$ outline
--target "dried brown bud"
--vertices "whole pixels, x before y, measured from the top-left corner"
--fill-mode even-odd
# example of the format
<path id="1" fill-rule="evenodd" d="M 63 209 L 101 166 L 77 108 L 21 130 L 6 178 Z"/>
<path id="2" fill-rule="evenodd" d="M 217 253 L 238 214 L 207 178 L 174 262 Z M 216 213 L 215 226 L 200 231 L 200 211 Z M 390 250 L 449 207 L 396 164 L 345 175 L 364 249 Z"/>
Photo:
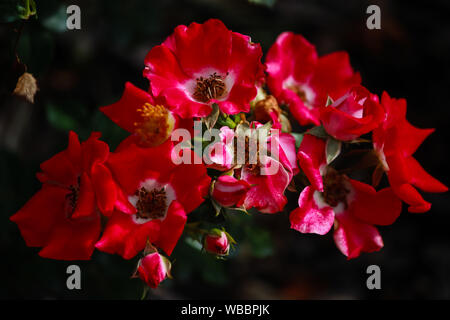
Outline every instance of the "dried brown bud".
<path id="1" fill-rule="evenodd" d="M 281 110 L 274 96 L 270 95 L 267 96 L 267 97 L 259 101 L 255 104 L 254 112 L 255 120 L 262 122 L 267 122 L 271 120 L 270 113 L 274 112 L 278 118 L 281 114 Z"/>
<path id="2" fill-rule="evenodd" d="M 21 76 L 20 76 L 17 82 L 16 88 L 14 89 L 13 94 L 19 96 L 23 97 L 31 103 L 34 103 L 34 97 L 38 89 L 36 80 L 33 76 L 32 74 L 26 72 Z"/>

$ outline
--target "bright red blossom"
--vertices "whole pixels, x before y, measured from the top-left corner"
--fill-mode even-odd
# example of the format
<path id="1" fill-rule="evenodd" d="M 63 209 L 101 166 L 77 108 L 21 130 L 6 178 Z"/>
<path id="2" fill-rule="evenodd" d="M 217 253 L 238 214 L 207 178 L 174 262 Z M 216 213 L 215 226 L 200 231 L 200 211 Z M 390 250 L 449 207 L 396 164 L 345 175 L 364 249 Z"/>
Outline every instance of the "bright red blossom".
<path id="1" fill-rule="evenodd" d="M 153 48 L 148 54 L 145 60 L 144 76 L 150 80 L 152 95 L 164 97 L 172 111 L 184 118 L 201 117 L 207 116 L 211 111 L 211 103 L 217 103 L 222 111 L 228 114 L 233 114 L 249 111 L 249 103 L 257 95 L 256 82 L 262 79 L 263 67 L 260 61 L 262 54 L 259 44 L 252 43 L 249 37 L 229 30 L 220 20 L 211 19 L 202 24 L 193 23 L 188 26 L 180 25 L 175 30 L 162 44 Z"/>
<path id="2" fill-rule="evenodd" d="M 390 184 L 397 195 L 409 205 L 408 211 L 419 213 L 428 211 L 432 205 L 429 202 L 425 201 L 416 188 L 420 189 L 427 192 L 445 192 L 449 189 L 436 179 L 427 173 L 412 155 L 422 143 L 435 129 L 419 129 L 410 124 L 406 119 L 406 99 L 392 99 L 385 91 L 382 96 L 382 104 L 386 111 L 386 116 L 383 122 L 373 133 L 373 140 L 374 148 L 379 155 L 381 164 L 384 168 L 387 174 Z"/>
<path id="3" fill-rule="evenodd" d="M 106 143 L 98 140 L 100 134 L 94 132 L 88 140 L 80 144 L 78 137 L 74 132 L 69 132 L 69 147 L 41 164 L 42 172 L 37 175 L 39 179 L 43 184 L 41 189 L 10 219 L 18 225 L 28 246 L 37 247 L 43 247 L 39 254 L 43 257 L 64 260 L 82 260 L 89 259 L 100 234 L 100 212 L 109 215 L 113 210 L 115 206 L 121 206 L 119 199 L 120 192 L 113 180 L 110 171 L 105 165 L 109 155 L 109 149 Z"/>
<path id="4" fill-rule="evenodd" d="M 174 129 L 181 127 L 192 130 L 193 125 L 192 120 L 185 120 L 181 119 L 175 114 L 168 110 L 163 99 L 157 99 L 147 92 L 136 87 L 128 81 L 125 85 L 125 89 L 121 99 L 117 102 L 107 106 L 101 107 L 100 110 L 119 126 L 131 133 L 131 136 L 126 139 L 121 145 L 122 146 L 135 143 L 143 147 L 151 147 L 159 145 L 166 141 L 169 137 Z"/>
<path id="5" fill-rule="evenodd" d="M 280 35 L 267 53 L 266 64 L 268 76 L 267 83 L 272 94 L 277 98 L 279 102 L 288 104 L 290 112 L 301 125 L 312 124 L 319 125 L 319 108 L 325 106 L 328 96 L 333 99 L 337 99 L 347 92 L 351 87 L 360 83 L 361 79 L 359 73 L 355 73 L 350 64 L 348 54 L 344 52 L 335 52 L 319 58 L 314 46 L 301 36 L 290 32 L 285 32 Z"/>
<path id="6" fill-rule="evenodd" d="M 107 164 L 131 205 L 125 209 L 115 211 L 107 224 L 102 237 L 95 245 L 99 250 L 122 255 L 125 259 L 129 259 L 145 248 L 147 241 L 162 249 L 170 256 L 183 230 L 188 214 L 202 203 L 208 191 L 210 180 L 203 165 L 189 164 L 175 165 L 171 159 L 172 149 L 172 144 L 170 140 L 155 148 L 140 148 L 135 145 L 131 145 L 111 155 Z M 186 149 L 185 152 L 195 156 L 190 150 Z"/>
<path id="7" fill-rule="evenodd" d="M 243 200 L 238 202 L 246 209 L 255 208 L 264 213 L 276 213 L 282 211 L 287 202 L 287 199 L 284 193 L 294 175 L 298 173 L 295 152 L 295 140 L 292 135 L 285 133 L 277 134 L 266 136 L 266 141 L 261 141 L 251 147 L 249 142 L 241 145 L 238 141 L 243 141 L 242 137 L 246 136 L 249 140 L 252 135 L 256 142 L 257 130 L 263 127 L 259 122 L 252 122 L 248 128 L 239 133 L 235 132 L 227 127 L 221 128 L 220 141 L 216 143 L 223 152 L 218 154 L 214 154 L 209 158 L 214 163 L 210 166 L 217 169 L 227 170 L 233 167 L 238 174 L 240 181 L 243 181 L 252 186 L 247 191 Z M 230 195 L 225 195 L 223 191 L 218 198 L 223 199 L 234 196 L 235 189 L 229 188 Z M 255 151 L 252 158 L 250 156 L 250 151 L 253 147 Z M 246 160 L 245 163 L 238 163 L 242 160 Z M 275 153 L 271 154 L 273 148 Z"/>
<path id="8" fill-rule="evenodd" d="M 333 225 L 335 225 L 334 240 L 340 251 L 350 259 L 358 256 L 362 252 L 370 252 L 379 250 L 383 245 L 382 239 L 374 225 L 388 225 L 393 223 L 401 213 L 401 202 L 395 195 L 391 188 L 386 188 L 377 192 L 373 187 L 349 178 L 340 174 L 334 169 L 326 165 L 325 154 L 325 141 L 310 135 L 305 135 L 299 150 L 298 156 L 300 166 L 312 184 L 304 189 L 301 193 L 298 201 L 299 207 L 290 213 L 291 228 L 303 233 L 316 233 L 322 235 L 327 234 Z"/>

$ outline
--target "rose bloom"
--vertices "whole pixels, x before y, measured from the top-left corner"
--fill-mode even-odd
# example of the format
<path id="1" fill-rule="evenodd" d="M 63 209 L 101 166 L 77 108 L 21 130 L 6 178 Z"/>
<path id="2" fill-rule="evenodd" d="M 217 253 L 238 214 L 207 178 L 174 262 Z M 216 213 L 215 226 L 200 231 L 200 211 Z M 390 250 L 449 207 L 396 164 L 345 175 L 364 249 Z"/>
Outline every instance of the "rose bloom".
<path id="1" fill-rule="evenodd" d="M 356 86 L 329 106 L 320 108 L 320 119 L 325 131 L 336 139 L 344 141 L 353 140 L 375 129 L 385 117 L 385 112 L 383 108 L 378 102 L 378 97 L 372 94 L 362 86 Z"/>
<path id="2" fill-rule="evenodd" d="M 225 126 L 221 128 L 220 141 L 213 145 L 213 149 L 208 154 L 208 158 L 212 163 L 210 167 L 221 170 L 225 170 L 234 169 L 234 174 L 239 181 L 244 181 L 251 186 L 246 192 L 244 200 L 238 201 L 245 209 L 255 208 L 261 212 L 266 213 L 274 213 L 282 211 L 287 202 L 284 193 L 292 178 L 298 171 L 295 152 L 295 140 L 292 135 L 284 133 L 277 135 L 268 135 L 267 141 L 255 143 L 252 147 L 250 142 L 252 138 L 257 136 L 256 130 L 263 127 L 259 122 L 252 122 L 248 128 L 237 132 Z M 278 158 L 275 154 L 271 154 L 272 145 L 278 152 Z M 229 197 L 233 197 L 234 188 L 227 189 L 230 193 Z M 227 198 L 223 188 L 220 197 Z M 214 147 L 224 152 L 214 152 Z"/>
<path id="3" fill-rule="evenodd" d="M 401 202 L 390 187 L 377 191 L 371 186 L 349 178 L 339 173 L 334 169 L 326 165 L 325 148 L 325 141 L 312 135 L 306 134 L 303 139 L 299 152 L 299 165 L 311 181 L 311 185 L 306 187 L 301 193 L 298 201 L 299 207 L 290 213 L 291 228 L 303 233 L 316 233 L 322 235 L 327 234 L 334 224 L 334 239 L 337 246 L 342 253 L 350 259 L 359 256 L 361 252 L 371 252 L 379 250 L 383 247 L 383 241 L 375 225 L 388 225 L 393 223 L 401 213 Z"/>
<path id="4" fill-rule="evenodd" d="M 114 122 L 122 128 L 132 134 L 120 145 L 122 146 L 135 143 L 143 147 L 150 147 L 157 146 L 165 142 L 170 136 L 173 130 L 181 127 L 192 131 L 193 124 L 192 120 L 183 120 L 173 113 L 166 107 L 164 99 L 159 98 L 155 98 L 149 93 L 136 87 L 132 84 L 127 82 L 122 96 L 120 100 L 108 106 L 101 107 L 100 110 Z"/>
<path id="5" fill-rule="evenodd" d="M 426 138 L 435 130 L 433 129 L 419 129 L 410 124 L 406 119 L 406 99 L 393 99 L 384 91 L 381 102 L 386 111 L 386 116 L 383 122 L 373 133 L 373 141 L 374 147 L 380 159 L 380 164 L 387 174 L 389 182 L 396 194 L 409 205 L 408 211 L 418 213 L 427 212 L 431 206 L 430 202 L 425 201 L 416 188 L 420 189 L 426 192 L 444 192 L 449 191 L 447 187 L 439 181 L 427 173 L 413 156 L 415 152 Z"/>
<path id="6" fill-rule="evenodd" d="M 100 212 L 109 215 L 117 204 L 120 208 L 120 192 L 113 180 L 110 171 L 105 165 L 109 155 L 109 149 L 106 143 L 98 140 L 101 134 L 93 133 L 88 140 L 80 144 L 78 137 L 74 132 L 69 132 L 69 143 L 67 149 L 57 154 L 40 165 L 41 171 L 37 176 L 42 183 L 42 188 L 11 218 L 18 226 L 28 246 L 35 247 L 42 247 L 39 255 L 46 258 L 65 260 L 85 260 L 90 258 L 100 234 Z"/>
<path id="7" fill-rule="evenodd" d="M 290 112 L 301 125 L 314 124 L 319 126 L 319 108 L 325 106 L 329 95 L 334 100 L 345 94 L 351 87 L 360 83 L 361 79 L 359 73 L 355 73 L 350 64 L 348 54 L 344 52 L 335 52 L 319 58 L 314 46 L 301 36 L 290 32 L 284 32 L 278 36 L 276 41 L 269 50 L 266 58 L 267 84 L 271 92 L 279 102 L 288 104 Z"/>
<path id="8" fill-rule="evenodd" d="M 106 225 L 103 235 L 96 245 L 99 250 L 112 254 L 116 253 L 127 259 L 134 257 L 139 251 L 143 250 L 148 242 L 160 248 L 170 255 L 183 231 L 188 214 L 201 204 L 208 192 L 210 181 L 203 164 L 185 164 L 176 165 L 172 160 L 172 154 L 173 146 L 170 140 L 157 147 L 149 148 L 141 148 L 132 144 L 112 154 L 108 160 L 107 164 L 129 202 L 129 206 L 115 210 Z M 192 163 L 196 155 L 188 148 L 182 151 L 189 155 Z"/>
<path id="9" fill-rule="evenodd" d="M 230 114 L 249 111 L 250 107 L 249 103 L 257 94 L 256 83 L 263 78 L 263 66 L 260 61 L 262 52 L 259 44 L 252 43 L 249 37 L 229 30 L 220 20 L 211 19 L 202 24 L 192 23 L 188 26 L 180 25 L 174 31 L 162 44 L 152 48 L 145 59 L 145 65 L 144 76 L 150 80 L 151 90 L 154 96 L 163 96 L 173 112 L 184 118 L 201 117 L 207 116 L 211 111 L 211 104 L 217 103 L 221 111 Z"/>

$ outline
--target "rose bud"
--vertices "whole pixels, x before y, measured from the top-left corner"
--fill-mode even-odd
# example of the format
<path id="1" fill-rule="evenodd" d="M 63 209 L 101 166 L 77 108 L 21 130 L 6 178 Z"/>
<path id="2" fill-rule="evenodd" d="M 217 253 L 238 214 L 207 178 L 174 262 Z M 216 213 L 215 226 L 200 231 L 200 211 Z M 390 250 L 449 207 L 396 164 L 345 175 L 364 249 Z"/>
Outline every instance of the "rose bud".
<path id="1" fill-rule="evenodd" d="M 168 259 L 161 255 L 157 252 L 154 252 L 147 255 L 139 261 L 138 266 L 137 272 L 141 280 L 145 282 L 150 288 L 156 288 L 166 277 L 170 276 L 171 263 Z"/>
<path id="2" fill-rule="evenodd" d="M 219 204 L 224 207 L 229 207 L 233 206 L 240 207 L 244 201 L 246 193 L 251 187 L 249 183 L 243 180 L 238 180 L 231 176 L 225 175 L 221 175 L 214 184 L 214 188 L 212 194 L 213 199 Z"/>
<path id="3" fill-rule="evenodd" d="M 208 252 L 220 256 L 224 256 L 228 255 L 230 247 L 230 240 L 233 241 L 231 238 L 229 240 L 227 233 L 221 230 L 217 229 L 213 229 L 211 232 L 204 237 L 204 249 Z"/>
<path id="4" fill-rule="evenodd" d="M 352 88 L 349 92 L 337 100 L 329 106 L 320 109 L 320 119 L 326 132 L 338 140 L 346 141 L 353 140 L 364 134 L 368 133 L 377 127 L 383 119 L 385 115 L 384 109 L 378 102 L 378 97 L 370 92 L 362 86 L 357 86 Z"/>

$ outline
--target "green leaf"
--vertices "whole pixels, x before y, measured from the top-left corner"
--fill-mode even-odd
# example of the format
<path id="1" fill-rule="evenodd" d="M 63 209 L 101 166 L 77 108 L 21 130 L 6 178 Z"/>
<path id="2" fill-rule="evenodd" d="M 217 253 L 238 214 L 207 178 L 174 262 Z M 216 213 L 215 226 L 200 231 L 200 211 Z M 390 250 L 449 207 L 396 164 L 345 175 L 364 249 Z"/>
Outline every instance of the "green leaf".
<path id="1" fill-rule="evenodd" d="M 46 108 L 47 118 L 48 122 L 55 128 L 65 131 L 72 130 L 76 130 L 79 126 L 76 120 L 75 120 L 70 116 L 58 108 L 51 104 L 48 104 Z"/>
<path id="2" fill-rule="evenodd" d="M 213 104 L 211 113 L 206 117 L 204 119 L 205 124 L 208 130 L 209 130 L 214 127 L 219 117 L 220 111 L 218 104 L 214 103 Z"/>
<path id="3" fill-rule="evenodd" d="M 19 16 L 20 18 L 25 20 L 29 19 L 30 16 L 36 15 L 36 5 L 34 0 L 23 0 L 25 1 L 20 1 L 19 5 L 18 3 L 17 5 Z"/>
<path id="4" fill-rule="evenodd" d="M 335 160 L 339 155 L 341 152 L 342 142 L 330 137 L 327 141 L 326 144 L 326 156 L 327 164 L 329 164 Z"/>
<path id="5" fill-rule="evenodd" d="M 302 140 L 303 140 L 304 134 L 296 133 L 292 132 L 291 134 L 295 139 L 295 145 L 297 149 L 300 147 Z"/>
<path id="6" fill-rule="evenodd" d="M 323 139 L 327 139 L 329 136 L 327 132 L 325 130 L 323 126 L 317 126 L 307 131 L 306 133 L 317 137 Z"/>
<path id="7" fill-rule="evenodd" d="M 326 104 L 325 106 L 327 107 L 333 104 L 334 103 L 333 99 L 329 96 L 327 98 Z"/>

